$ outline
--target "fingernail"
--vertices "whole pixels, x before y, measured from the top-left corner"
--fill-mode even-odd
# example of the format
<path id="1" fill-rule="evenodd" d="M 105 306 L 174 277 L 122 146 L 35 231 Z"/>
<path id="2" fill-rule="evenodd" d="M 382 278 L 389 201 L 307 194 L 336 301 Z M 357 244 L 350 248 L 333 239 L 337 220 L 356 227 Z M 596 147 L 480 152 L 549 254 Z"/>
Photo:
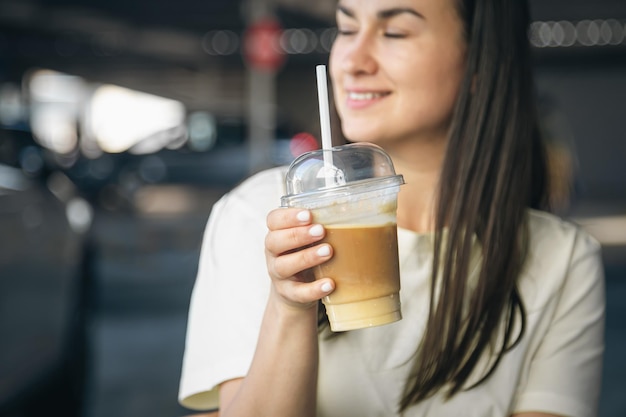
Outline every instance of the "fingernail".
<path id="1" fill-rule="evenodd" d="M 317 255 L 323 257 L 330 255 L 330 248 L 326 245 L 324 245 L 317 249 Z"/>
<path id="2" fill-rule="evenodd" d="M 309 229 L 309 234 L 312 236 L 317 237 L 322 236 L 324 232 L 324 227 L 318 224 L 313 226 Z"/>
<path id="3" fill-rule="evenodd" d="M 321 289 L 324 292 L 330 292 L 332 289 L 332 285 L 330 283 L 326 282 L 322 284 Z"/>
<path id="4" fill-rule="evenodd" d="M 296 216 L 298 220 L 303 222 L 311 220 L 310 219 L 310 212 L 306 210 L 298 212 Z"/>

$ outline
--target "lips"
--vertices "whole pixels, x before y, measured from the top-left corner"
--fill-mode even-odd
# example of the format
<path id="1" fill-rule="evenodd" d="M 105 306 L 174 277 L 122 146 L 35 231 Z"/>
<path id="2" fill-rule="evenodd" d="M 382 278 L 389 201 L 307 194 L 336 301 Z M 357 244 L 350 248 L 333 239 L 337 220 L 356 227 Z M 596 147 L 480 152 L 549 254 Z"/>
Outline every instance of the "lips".
<path id="1" fill-rule="evenodd" d="M 384 91 L 350 90 L 346 90 L 346 103 L 349 108 L 356 109 L 362 109 L 373 105 L 377 103 L 383 99 L 390 94 L 390 92 Z"/>
<path id="2" fill-rule="evenodd" d="M 368 100 L 372 100 L 377 98 L 381 98 L 389 93 L 373 92 L 348 92 L 348 99 L 351 100 L 363 101 Z"/>

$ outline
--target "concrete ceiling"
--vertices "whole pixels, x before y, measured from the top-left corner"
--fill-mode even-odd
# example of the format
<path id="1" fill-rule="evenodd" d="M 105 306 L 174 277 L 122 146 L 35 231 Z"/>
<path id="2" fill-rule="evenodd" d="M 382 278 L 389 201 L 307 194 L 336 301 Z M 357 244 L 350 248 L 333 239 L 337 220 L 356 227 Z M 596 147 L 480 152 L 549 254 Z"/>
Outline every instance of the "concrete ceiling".
<path id="1" fill-rule="evenodd" d="M 60 62 L 64 62 L 63 55 L 70 56 L 82 48 L 83 65 L 89 65 L 90 58 L 84 49 L 86 43 L 97 66 L 101 64 L 99 56 L 115 56 L 119 59 L 153 58 L 156 63 L 191 65 L 215 65 L 214 61 L 201 52 L 201 37 L 211 30 L 231 30 L 241 34 L 252 15 L 272 11 L 286 28 L 318 28 L 332 26 L 336 0 L 85 0 L 0 0 L 0 51 L 29 62 L 29 55 L 54 63 L 54 55 L 61 55 Z M 534 20 L 626 19 L 626 0 L 530 0 Z M 55 53 L 46 53 L 46 42 L 53 43 Z"/>
<path id="2" fill-rule="evenodd" d="M 300 23 L 317 24 L 332 23 L 336 0 L 136 0 L 0 0 L 0 22 L 7 25 L 46 26 L 54 26 L 62 30 L 63 24 L 74 25 L 93 25 L 92 29 L 115 28 L 121 26 L 164 28 L 189 32 L 202 33 L 212 29 L 225 29 L 240 30 L 244 28 L 246 21 L 255 10 L 263 9 L 274 11 L 287 25 Z M 626 18 L 626 3 L 622 0 L 530 0 L 535 19 L 550 20 L 569 19 Z"/>
<path id="3" fill-rule="evenodd" d="M 176 98 L 198 107 L 207 107 L 207 101 L 229 103 L 236 107 L 243 92 L 240 73 L 244 68 L 241 55 L 237 54 L 227 57 L 212 56 L 203 49 L 203 36 L 214 30 L 230 30 L 239 35 L 245 30 L 247 18 L 269 4 L 285 28 L 324 28 L 332 25 L 336 0 L 166 0 L 0 0 L 0 57 L 0 70 L 6 78 L 19 77 L 24 70 L 33 66 L 43 66 L 84 76 L 89 79 L 110 82 Z M 534 20 L 626 19 L 626 0 L 531 0 Z M 290 66 L 300 63 L 309 66 L 324 55 L 290 57 Z"/>

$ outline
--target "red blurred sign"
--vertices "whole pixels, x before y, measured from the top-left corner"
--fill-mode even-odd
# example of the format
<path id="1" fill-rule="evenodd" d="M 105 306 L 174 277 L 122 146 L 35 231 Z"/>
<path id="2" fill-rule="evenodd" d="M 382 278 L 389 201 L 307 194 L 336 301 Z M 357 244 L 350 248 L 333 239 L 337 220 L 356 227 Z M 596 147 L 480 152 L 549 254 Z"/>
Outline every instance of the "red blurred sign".
<path id="1" fill-rule="evenodd" d="M 254 69 L 264 71 L 273 72 L 279 69 L 284 63 L 285 59 L 285 55 L 280 46 L 280 37 L 282 33 L 282 29 L 278 22 L 272 19 L 267 18 L 255 22 L 248 27 L 244 34 L 243 52 L 245 61 Z"/>

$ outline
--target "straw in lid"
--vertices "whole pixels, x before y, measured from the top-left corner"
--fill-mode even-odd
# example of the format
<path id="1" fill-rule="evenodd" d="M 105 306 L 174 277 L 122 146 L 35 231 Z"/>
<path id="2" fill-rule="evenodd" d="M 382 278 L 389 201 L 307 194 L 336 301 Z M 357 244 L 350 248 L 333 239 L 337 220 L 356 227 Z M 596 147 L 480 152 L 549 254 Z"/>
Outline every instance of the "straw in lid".
<path id="1" fill-rule="evenodd" d="M 396 175 L 393 164 L 389 156 L 379 146 L 368 143 L 354 143 L 305 153 L 293 161 L 285 177 L 286 195 L 281 198 L 281 204 L 286 207 L 298 206 L 303 200 L 318 199 L 332 199 L 361 192 L 398 186 L 404 183 L 402 175 Z M 328 164 L 329 159 L 325 153 L 332 153 L 332 165 Z"/>

